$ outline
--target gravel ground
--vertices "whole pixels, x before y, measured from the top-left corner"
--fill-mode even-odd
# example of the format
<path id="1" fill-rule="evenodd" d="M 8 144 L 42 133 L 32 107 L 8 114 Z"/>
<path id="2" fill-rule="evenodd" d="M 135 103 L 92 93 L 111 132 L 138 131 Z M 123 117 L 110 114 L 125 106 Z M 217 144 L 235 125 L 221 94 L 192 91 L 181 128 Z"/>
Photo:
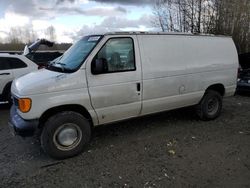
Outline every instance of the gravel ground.
<path id="1" fill-rule="evenodd" d="M 39 146 L 39 139 L 14 137 L 10 133 L 7 125 L 8 115 L 8 108 L 1 106 L 0 112 L 0 187 L 122 187 L 250 187 L 250 96 L 235 96 L 224 100 L 223 114 L 214 121 L 205 122 L 197 120 L 190 109 L 184 109 L 168 112 L 111 125 L 97 127 L 94 132 L 92 140 L 84 153 L 73 158 L 61 161 L 54 160 L 45 155 Z"/>

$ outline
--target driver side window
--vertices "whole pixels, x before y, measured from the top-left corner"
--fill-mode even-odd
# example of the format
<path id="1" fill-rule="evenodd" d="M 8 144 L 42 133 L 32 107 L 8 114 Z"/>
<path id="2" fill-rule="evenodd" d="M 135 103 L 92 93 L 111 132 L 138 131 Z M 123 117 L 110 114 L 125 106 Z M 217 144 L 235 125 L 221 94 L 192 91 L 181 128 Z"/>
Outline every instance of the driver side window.
<path id="1" fill-rule="evenodd" d="M 132 38 L 112 38 L 111 40 L 110 38 L 98 53 L 95 59 L 103 59 L 106 63 L 107 61 L 107 67 L 106 69 L 107 73 L 117 72 L 128 71 L 132 71 L 136 69 L 135 64 L 134 47 Z"/>

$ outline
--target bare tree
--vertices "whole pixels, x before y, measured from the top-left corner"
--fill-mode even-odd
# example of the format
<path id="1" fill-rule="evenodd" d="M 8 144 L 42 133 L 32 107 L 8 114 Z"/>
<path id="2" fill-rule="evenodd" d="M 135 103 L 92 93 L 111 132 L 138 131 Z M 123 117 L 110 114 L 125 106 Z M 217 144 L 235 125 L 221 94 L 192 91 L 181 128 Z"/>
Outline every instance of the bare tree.
<path id="1" fill-rule="evenodd" d="M 28 25 L 27 26 L 21 27 L 12 27 L 10 30 L 9 34 L 7 38 L 7 42 L 14 44 L 26 43 L 30 43 L 36 40 L 37 38 L 37 34 L 33 29 L 33 28 Z"/>
<path id="2" fill-rule="evenodd" d="M 199 33 L 201 33 L 201 21 L 202 7 L 202 0 L 198 0 L 198 16 L 197 31 Z"/>
<path id="3" fill-rule="evenodd" d="M 155 17 L 155 26 L 160 26 L 162 31 L 177 31 L 181 32 L 202 33 L 207 33 L 228 35 L 233 36 L 233 38 L 240 50 L 240 52 L 250 52 L 250 0 L 157 0 L 153 10 Z"/>
<path id="4" fill-rule="evenodd" d="M 155 27 L 159 27 L 161 30 L 161 31 L 165 32 L 163 31 L 168 31 L 169 28 L 167 18 L 167 14 L 166 10 L 167 12 L 165 5 L 165 1 L 163 0 L 156 0 L 155 4 L 153 8 L 153 13 L 155 16 L 153 21 L 152 22 Z"/>
<path id="5" fill-rule="evenodd" d="M 21 40 L 21 36 L 20 35 L 21 31 L 20 27 L 12 27 L 11 29 L 10 27 L 9 37 L 8 35 L 8 40 L 9 42 L 14 44 L 18 44 L 22 42 Z"/>
<path id="6" fill-rule="evenodd" d="M 56 31 L 54 27 L 52 26 L 50 26 L 45 30 L 45 34 L 49 40 L 54 41 L 56 41 Z"/>
<path id="7" fill-rule="evenodd" d="M 228 35 L 233 36 L 233 38 L 237 46 L 240 53 L 249 52 L 250 50 L 250 1 L 248 0 L 239 0 L 241 1 L 233 0 L 221 0 L 218 4 L 218 13 L 216 28 L 215 33 L 218 34 Z"/>
<path id="8" fill-rule="evenodd" d="M 170 32 L 175 31 L 182 32 L 184 27 L 183 27 L 182 23 L 185 23 L 185 16 L 183 21 L 183 11 L 182 0 L 156 0 L 156 2 L 153 8 L 153 13 L 155 16 L 153 21 L 153 25 L 157 27 L 161 28 L 162 31 L 166 31 Z"/>
<path id="9" fill-rule="evenodd" d="M 22 28 L 22 42 L 26 43 L 30 43 L 34 41 L 38 38 L 37 34 L 33 29 L 33 28 L 28 25 Z"/>

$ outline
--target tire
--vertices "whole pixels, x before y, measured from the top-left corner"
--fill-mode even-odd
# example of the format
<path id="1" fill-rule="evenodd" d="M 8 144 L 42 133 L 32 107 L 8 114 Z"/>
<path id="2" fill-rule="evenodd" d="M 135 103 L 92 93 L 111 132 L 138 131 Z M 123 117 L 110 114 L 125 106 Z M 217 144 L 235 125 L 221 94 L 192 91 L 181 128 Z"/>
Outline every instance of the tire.
<path id="1" fill-rule="evenodd" d="M 3 95 L 3 99 L 4 101 L 8 101 L 8 103 L 11 107 L 12 103 L 11 94 L 11 82 L 9 85 L 8 83 L 4 89 Z"/>
<path id="2" fill-rule="evenodd" d="M 7 90 L 6 98 L 8 102 L 9 105 L 13 105 L 12 104 L 11 92 L 10 87 L 8 91 Z"/>
<path id="3" fill-rule="evenodd" d="M 70 111 L 66 111 L 57 114 L 51 117 L 47 120 L 45 124 L 40 138 L 41 140 L 41 145 L 44 151 L 51 157 L 57 159 L 63 159 L 67 158 L 72 157 L 81 153 L 86 145 L 90 141 L 91 135 L 91 129 L 89 121 L 80 114 L 75 112 Z"/>
<path id="4" fill-rule="evenodd" d="M 206 120 L 206 121 L 215 119 L 221 114 L 222 106 L 222 97 L 217 91 L 209 90 L 207 91 L 206 91 L 202 99 L 198 105 L 196 106 L 196 110 L 197 114 L 201 120 Z"/>

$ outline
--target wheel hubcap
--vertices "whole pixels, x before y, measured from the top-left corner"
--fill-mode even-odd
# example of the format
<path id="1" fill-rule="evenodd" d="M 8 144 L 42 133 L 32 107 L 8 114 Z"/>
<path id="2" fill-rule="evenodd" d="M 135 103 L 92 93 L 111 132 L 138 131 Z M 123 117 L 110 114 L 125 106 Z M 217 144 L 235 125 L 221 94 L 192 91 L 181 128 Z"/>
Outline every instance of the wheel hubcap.
<path id="1" fill-rule="evenodd" d="M 210 99 L 208 102 L 208 113 L 211 115 L 215 114 L 218 110 L 219 106 L 219 102 L 218 102 L 217 98 L 213 97 L 215 98 Z"/>
<path id="2" fill-rule="evenodd" d="M 53 137 L 53 141 L 57 148 L 61 150 L 70 150 L 75 148 L 80 142 L 82 138 L 82 133 L 80 129 L 76 124 L 69 123 L 61 126 L 57 129 Z"/>

